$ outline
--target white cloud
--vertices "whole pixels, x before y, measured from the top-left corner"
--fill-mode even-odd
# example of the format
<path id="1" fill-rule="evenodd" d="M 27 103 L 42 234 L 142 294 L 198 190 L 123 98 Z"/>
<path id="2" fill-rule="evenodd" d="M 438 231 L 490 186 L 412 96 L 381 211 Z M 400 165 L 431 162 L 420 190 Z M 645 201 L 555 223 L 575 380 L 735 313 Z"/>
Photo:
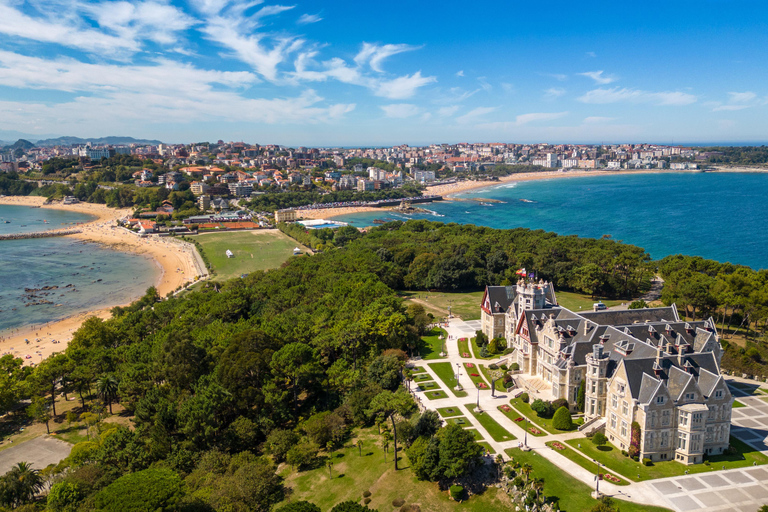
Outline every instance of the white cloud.
<path id="1" fill-rule="evenodd" d="M 748 92 L 728 92 L 729 98 L 729 102 L 736 103 L 747 103 L 752 101 L 758 97 L 754 92 L 746 91 Z"/>
<path id="2" fill-rule="evenodd" d="M 492 90 L 492 85 L 487 82 L 486 77 L 482 76 L 484 77 L 478 77 L 477 79 L 480 85 L 480 88 L 488 92 Z"/>
<path id="3" fill-rule="evenodd" d="M 506 93 L 511 94 L 515 92 L 515 89 L 514 84 L 504 82 L 500 84 L 502 88 Z"/>
<path id="4" fill-rule="evenodd" d="M 385 105 L 380 107 L 384 112 L 386 117 L 393 118 L 406 118 L 411 117 L 420 113 L 422 109 L 412 104 L 403 103 L 399 104 L 395 104 Z"/>
<path id="5" fill-rule="evenodd" d="M 589 116 L 591 117 L 587 117 L 583 120 L 583 124 L 601 124 L 608 123 L 616 119 L 612 117 Z"/>
<path id="6" fill-rule="evenodd" d="M 438 111 L 438 115 L 442 117 L 446 117 L 450 116 L 454 114 L 458 111 L 460 107 L 457 105 L 451 105 L 453 106 L 448 106 L 439 108 Z"/>
<path id="7" fill-rule="evenodd" d="M 675 91 L 651 92 L 634 89 L 614 87 L 609 89 L 604 88 L 600 88 L 589 91 L 577 99 L 578 101 L 590 104 L 607 104 L 620 102 L 641 103 L 646 103 L 658 105 L 667 105 L 680 106 L 692 104 L 697 101 L 697 97 L 691 94 Z"/>
<path id="8" fill-rule="evenodd" d="M 592 51 L 588 51 L 587 53 L 586 51 L 586 56 L 593 58 L 597 57 L 596 56 L 596 53 Z"/>
<path id="9" fill-rule="evenodd" d="M 735 111 L 742 110 L 746 109 L 750 107 L 750 105 L 721 105 L 712 109 L 713 112 L 724 111 Z"/>
<path id="10" fill-rule="evenodd" d="M 544 91 L 544 98 L 548 100 L 553 100 L 563 96 L 567 91 L 563 88 L 550 88 Z"/>
<path id="11" fill-rule="evenodd" d="M 419 88 L 431 83 L 436 82 L 436 78 L 431 76 L 423 77 L 420 71 L 418 71 L 412 75 L 406 75 L 394 79 L 382 81 L 375 88 L 374 93 L 378 96 L 394 99 L 404 99 L 413 96 Z"/>
<path id="12" fill-rule="evenodd" d="M 83 9 L 94 17 L 100 27 L 108 29 L 116 33 L 125 40 L 136 40 L 145 39 L 164 44 L 174 44 L 177 40 L 177 33 L 185 30 L 195 25 L 197 21 L 173 6 L 151 1 L 132 3 L 125 1 L 112 2 L 95 4 L 84 4 Z"/>
<path id="13" fill-rule="evenodd" d="M 459 70 L 455 75 L 458 77 L 464 77 L 464 72 L 463 70 Z"/>
<path id="14" fill-rule="evenodd" d="M 296 22 L 301 25 L 317 23 L 323 19 L 319 14 L 303 14 Z"/>
<path id="15" fill-rule="evenodd" d="M 463 124 L 471 122 L 476 122 L 479 118 L 495 111 L 498 107 L 478 107 L 461 116 L 457 117 L 456 120 L 458 123 Z"/>
<path id="16" fill-rule="evenodd" d="M 604 71 L 600 70 L 601 71 L 595 71 L 580 73 L 577 74 L 583 76 L 590 78 L 601 85 L 609 84 L 619 79 L 612 75 L 603 75 Z"/>
<path id="17" fill-rule="evenodd" d="M 559 112 L 557 113 L 534 113 L 524 114 L 516 116 L 515 123 L 518 127 L 533 122 L 542 121 L 546 121 L 558 119 L 568 115 L 569 112 Z"/>
<path id="18" fill-rule="evenodd" d="M 339 118 L 356 108 L 354 104 L 329 104 L 313 90 L 307 89 L 298 95 L 272 98 L 248 98 L 242 93 L 259 79 L 251 72 L 229 72 L 202 70 L 193 66 L 161 59 L 151 65 L 136 65 L 88 64 L 69 59 L 50 60 L 0 51 L 0 85 L 29 89 L 53 89 L 78 94 L 72 101 L 50 104 L 5 101 L 0 104 L 0 116 L 6 123 L 24 126 L 34 120 L 37 124 L 99 127 L 120 126 L 133 121 L 187 123 L 214 119 L 250 121 L 274 124 L 287 123 L 320 123 Z"/>
<path id="19" fill-rule="evenodd" d="M 389 57 L 397 54 L 418 49 L 419 47 L 403 44 L 392 44 L 380 45 L 368 43 L 363 43 L 363 46 L 359 53 L 355 56 L 354 61 L 359 66 L 363 66 L 366 62 L 375 71 L 380 73 L 384 72 L 381 66 L 384 60 Z"/>

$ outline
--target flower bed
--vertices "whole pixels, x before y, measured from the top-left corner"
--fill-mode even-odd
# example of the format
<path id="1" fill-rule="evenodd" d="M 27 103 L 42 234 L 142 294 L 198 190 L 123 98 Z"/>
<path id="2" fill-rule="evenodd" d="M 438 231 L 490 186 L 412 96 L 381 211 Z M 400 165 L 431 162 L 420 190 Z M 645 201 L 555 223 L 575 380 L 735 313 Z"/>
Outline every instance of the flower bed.
<path id="1" fill-rule="evenodd" d="M 473 368 L 476 366 L 472 363 L 465 363 L 465 366 L 468 368 Z"/>
<path id="2" fill-rule="evenodd" d="M 509 412 L 511 411 L 511 407 L 507 405 L 504 405 L 500 406 L 500 409 L 505 412 Z"/>
<path id="3" fill-rule="evenodd" d="M 470 376 L 475 377 L 479 377 L 479 374 L 475 373 L 471 373 Z"/>
<path id="4" fill-rule="evenodd" d="M 620 483 L 621 481 L 622 480 L 617 477 L 607 473 L 603 475 L 602 475 L 604 479 L 615 483 Z"/>
<path id="5" fill-rule="evenodd" d="M 542 433 L 542 431 L 534 427 L 531 427 L 529 430 L 532 434 L 537 435 L 543 434 Z"/>
<path id="6" fill-rule="evenodd" d="M 483 382 L 479 382 L 481 383 L 478 383 L 478 387 L 481 389 L 488 389 L 488 385 Z"/>
<path id="7" fill-rule="evenodd" d="M 565 446 L 560 443 L 555 441 L 551 444 L 552 448 L 559 450 L 564 450 L 565 448 Z"/>
<path id="8" fill-rule="evenodd" d="M 519 417 L 514 420 L 516 422 L 520 422 L 524 421 L 524 418 L 523 417 Z"/>
<path id="9" fill-rule="evenodd" d="M 462 355 L 463 358 L 471 358 L 471 355 L 469 353 L 463 352 Z"/>

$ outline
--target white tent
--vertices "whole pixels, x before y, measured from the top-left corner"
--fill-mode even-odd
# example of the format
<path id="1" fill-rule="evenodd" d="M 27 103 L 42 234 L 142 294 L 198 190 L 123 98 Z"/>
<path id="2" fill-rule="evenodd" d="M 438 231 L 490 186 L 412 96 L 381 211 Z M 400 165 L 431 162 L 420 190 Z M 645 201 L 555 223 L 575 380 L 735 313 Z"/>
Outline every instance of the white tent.
<path id="1" fill-rule="evenodd" d="M 301 254 L 301 252 L 302 252 L 300 248 L 296 247 L 295 249 L 294 247 L 293 254 L 296 255 Z"/>
<path id="2" fill-rule="evenodd" d="M 226 254 L 227 258 L 231 258 L 235 255 L 230 251 L 232 250 L 226 250 Z"/>

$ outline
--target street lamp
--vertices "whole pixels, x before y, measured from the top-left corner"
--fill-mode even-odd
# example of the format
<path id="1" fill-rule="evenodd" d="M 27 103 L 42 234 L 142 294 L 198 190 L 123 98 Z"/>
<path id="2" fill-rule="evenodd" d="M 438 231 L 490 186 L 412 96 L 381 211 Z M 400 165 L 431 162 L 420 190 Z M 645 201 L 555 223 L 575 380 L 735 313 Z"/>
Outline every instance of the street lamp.
<path id="1" fill-rule="evenodd" d="M 457 362 L 456 364 L 457 368 L 456 378 L 457 382 L 457 386 L 459 383 L 460 365 L 461 364 Z"/>
<path id="2" fill-rule="evenodd" d="M 479 406 L 480 388 L 478 384 L 477 391 L 477 401 L 476 406 L 479 410 Z"/>
<path id="3" fill-rule="evenodd" d="M 526 426 L 524 440 L 524 445 L 527 449 L 527 434 L 530 427 L 530 423 L 528 418 L 526 416 Z"/>

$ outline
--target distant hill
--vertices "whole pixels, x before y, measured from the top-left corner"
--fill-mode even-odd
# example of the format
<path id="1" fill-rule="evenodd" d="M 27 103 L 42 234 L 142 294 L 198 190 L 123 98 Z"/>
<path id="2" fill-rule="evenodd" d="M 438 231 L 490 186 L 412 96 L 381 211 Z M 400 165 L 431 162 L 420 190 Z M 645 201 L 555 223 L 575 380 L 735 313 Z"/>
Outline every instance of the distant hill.
<path id="1" fill-rule="evenodd" d="M 27 150 L 37 146 L 28 140 L 23 139 L 19 139 L 13 144 L 8 148 L 12 150 L 22 148 L 20 149 Z"/>
<path id="2" fill-rule="evenodd" d="M 83 145 L 89 143 L 96 145 L 121 145 L 136 144 L 157 145 L 163 143 L 157 140 L 136 139 L 132 137 L 112 136 L 97 138 L 84 138 L 65 136 L 62 137 L 38 140 L 36 146 L 40 147 L 47 146 L 56 146 Z"/>

